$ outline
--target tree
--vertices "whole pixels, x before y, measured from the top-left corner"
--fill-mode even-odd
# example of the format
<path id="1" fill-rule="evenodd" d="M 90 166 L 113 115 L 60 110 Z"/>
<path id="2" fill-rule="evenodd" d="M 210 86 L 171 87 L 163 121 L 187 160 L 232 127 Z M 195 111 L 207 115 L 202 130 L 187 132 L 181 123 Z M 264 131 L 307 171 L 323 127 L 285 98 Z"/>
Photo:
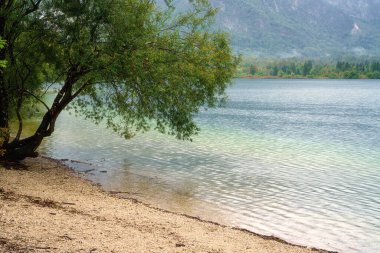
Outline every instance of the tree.
<path id="1" fill-rule="evenodd" d="M 305 76 L 309 75 L 310 74 L 313 67 L 313 64 L 311 60 L 309 60 L 305 62 L 302 67 L 302 75 Z"/>
<path id="2" fill-rule="evenodd" d="M 145 131 L 152 128 L 164 133 L 174 135 L 180 139 L 188 139 L 199 131 L 192 117 L 203 107 L 214 107 L 225 99 L 225 90 L 233 76 L 238 61 L 232 54 L 228 39 L 225 34 L 210 31 L 209 27 L 216 12 L 206 0 L 191 1 L 191 10 L 184 12 L 179 12 L 172 7 L 172 2 L 168 1 L 170 7 L 157 6 L 153 0 L 22 0 L 15 1 L 9 0 L 0 2 L 0 36 L 6 39 L 8 45 L 1 51 L 0 60 L 8 60 L 8 67 L 0 74 L 0 128 L 8 128 L 13 113 L 19 124 L 14 139 L 7 135 L 1 148 L 5 150 L 2 159 L 15 160 L 36 156 L 36 150 L 44 138 L 50 136 L 55 129 L 55 122 L 62 111 L 68 107 L 96 123 L 104 122 L 115 131 L 128 139 L 139 131 Z M 46 111 L 37 130 L 32 136 L 22 139 L 23 118 L 22 109 L 26 101 L 31 100 L 44 106 Z M 45 102 L 43 96 L 52 85 L 59 86 L 51 105 Z"/>
<path id="3" fill-rule="evenodd" d="M 357 79 L 359 78 L 359 74 L 357 70 L 353 69 L 352 70 L 346 71 L 343 73 L 343 77 L 347 79 Z"/>
<path id="4" fill-rule="evenodd" d="M 270 75 L 275 76 L 277 76 L 279 72 L 279 69 L 277 65 L 274 65 L 271 69 Z"/>
<path id="5" fill-rule="evenodd" d="M 249 67 L 249 74 L 253 76 L 258 72 L 258 69 L 256 65 L 252 64 L 250 64 Z"/>
<path id="6" fill-rule="evenodd" d="M 368 78 L 373 79 L 380 79 L 380 71 L 376 70 L 377 71 L 369 72 L 368 74 Z"/>

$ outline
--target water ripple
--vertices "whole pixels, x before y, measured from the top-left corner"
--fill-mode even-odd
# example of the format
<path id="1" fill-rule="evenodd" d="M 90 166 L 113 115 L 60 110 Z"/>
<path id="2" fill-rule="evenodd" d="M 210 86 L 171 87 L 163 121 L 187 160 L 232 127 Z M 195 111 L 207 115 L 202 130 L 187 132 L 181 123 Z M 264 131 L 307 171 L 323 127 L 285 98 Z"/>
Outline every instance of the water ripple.
<path id="1" fill-rule="evenodd" d="M 47 140 L 42 151 L 52 156 L 87 161 L 95 165 L 95 172 L 89 177 L 112 189 L 125 189 L 132 192 L 136 191 L 144 197 L 157 200 L 159 204 L 178 210 L 203 215 L 207 209 L 224 214 L 230 224 L 268 235 L 274 235 L 294 243 L 347 252 L 378 252 L 380 246 L 380 84 L 376 81 L 332 81 L 238 80 L 236 85 L 228 91 L 230 99 L 227 107 L 205 111 L 196 117 L 203 131 L 192 143 L 184 143 L 156 133 L 148 133 L 127 142 L 85 121 L 66 115 L 57 122 L 57 130 L 53 138 Z M 79 170 L 85 171 L 89 167 L 81 164 L 72 164 Z M 109 173 L 98 173 L 106 168 Z"/>

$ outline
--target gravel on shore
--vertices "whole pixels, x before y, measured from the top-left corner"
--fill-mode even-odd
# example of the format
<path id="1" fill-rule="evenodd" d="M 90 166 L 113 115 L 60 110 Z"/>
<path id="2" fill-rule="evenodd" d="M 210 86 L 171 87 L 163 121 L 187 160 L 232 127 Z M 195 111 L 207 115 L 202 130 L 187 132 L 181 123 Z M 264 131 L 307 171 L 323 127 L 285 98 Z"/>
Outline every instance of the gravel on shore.
<path id="1" fill-rule="evenodd" d="M 263 253 L 268 252 L 314 252 L 320 250 L 291 245 L 274 238 L 268 238 L 237 229 L 158 209 L 132 199 L 126 199 L 104 192 L 101 188 L 82 178 L 75 172 L 55 160 L 46 158 L 27 159 L 21 163 L 0 165 L 0 252 L 197 252 L 258 252 Z"/>

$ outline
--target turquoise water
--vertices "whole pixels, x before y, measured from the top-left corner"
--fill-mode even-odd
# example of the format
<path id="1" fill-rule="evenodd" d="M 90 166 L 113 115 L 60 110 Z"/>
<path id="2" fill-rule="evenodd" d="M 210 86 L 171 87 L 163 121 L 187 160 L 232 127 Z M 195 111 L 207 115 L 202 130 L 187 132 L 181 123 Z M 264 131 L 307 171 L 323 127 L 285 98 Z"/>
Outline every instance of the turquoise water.
<path id="1" fill-rule="evenodd" d="M 248 229 L 262 234 L 273 235 L 294 243 L 345 252 L 377 252 L 380 247 L 380 81 L 356 80 L 247 80 L 237 79 L 228 91 L 229 101 L 226 107 L 204 111 L 196 118 L 203 132 L 191 143 L 178 141 L 170 137 L 151 132 L 126 141 L 109 131 L 85 121 L 66 114 L 59 120 L 53 137 L 47 140 L 41 150 L 45 154 L 58 158 L 67 158 L 83 162 L 68 162 L 79 171 L 86 171 L 85 176 L 101 184 L 108 190 L 129 191 L 130 195 L 169 209 L 212 219 L 224 223 Z"/>

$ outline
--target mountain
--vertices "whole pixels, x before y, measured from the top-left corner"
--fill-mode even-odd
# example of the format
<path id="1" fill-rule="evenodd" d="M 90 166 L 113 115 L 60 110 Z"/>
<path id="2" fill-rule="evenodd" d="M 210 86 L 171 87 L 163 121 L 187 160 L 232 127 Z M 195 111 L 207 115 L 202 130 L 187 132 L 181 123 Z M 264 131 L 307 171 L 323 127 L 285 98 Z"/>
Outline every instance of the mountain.
<path id="1" fill-rule="evenodd" d="M 302 56 L 317 57 L 333 55 L 365 55 L 380 56 L 380 0 L 210 0 L 211 4 L 219 9 L 216 21 L 217 28 L 231 33 L 233 45 L 237 52 L 247 55 L 254 55 L 283 57 Z"/>

